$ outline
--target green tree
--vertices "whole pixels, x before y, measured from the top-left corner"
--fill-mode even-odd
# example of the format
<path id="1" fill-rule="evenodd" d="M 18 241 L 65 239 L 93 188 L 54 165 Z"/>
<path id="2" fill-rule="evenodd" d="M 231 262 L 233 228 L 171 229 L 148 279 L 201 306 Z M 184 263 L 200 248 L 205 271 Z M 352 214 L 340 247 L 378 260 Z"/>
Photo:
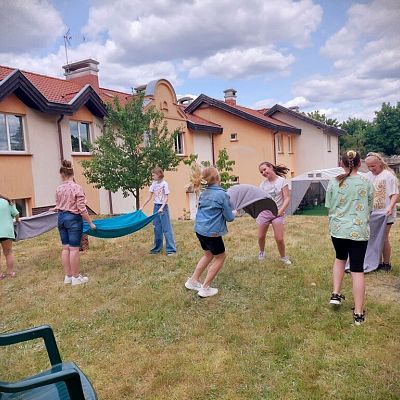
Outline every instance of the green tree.
<path id="1" fill-rule="evenodd" d="M 224 189 L 226 189 L 233 185 L 235 182 L 236 177 L 231 174 L 233 170 L 233 166 L 235 165 L 235 160 L 230 160 L 226 147 L 225 149 L 220 150 L 218 156 L 215 166 L 219 172 L 220 175 L 221 185 Z M 195 176 L 194 181 L 200 179 L 199 174 L 199 166 L 197 162 L 198 156 L 197 154 L 190 154 L 187 159 L 183 161 L 185 165 L 191 166 L 192 172 L 192 176 L 191 181 L 192 179 L 194 174 Z M 211 166 L 211 163 L 208 161 L 203 161 L 199 164 L 203 167 Z M 196 186 L 198 186 L 197 182 L 192 182 Z"/>
<path id="2" fill-rule="evenodd" d="M 330 126 L 339 127 L 340 124 L 338 120 L 334 118 L 327 118 L 325 114 L 321 114 L 320 111 L 317 110 L 315 111 L 310 112 L 306 113 L 302 113 L 304 114 L 311 118 L 315 120 L 323 123 Z"/>
<path id="3" fill-rule="evenodd" d="M 381 109 L 375 113 L 375 117 L 372 125 L 366 130 L 365 141 L 365 145 L 366 151 L 373 151 L 380 152 L 388 156 L 400 154 L 400 103 L 398 102 L 395 106 L 391 106 L 390 103 L 383 103 Z"/>
<path id="4" fill-rule="evenodd" d="M 122 106 L 117 99 L 107 105 L 108 114 L 105 119 L 103 133 L 91 146 L 92 155 L 91 159 L 82 162 L 85 178 L 97 188 L 102 188 L 115 192 L 121 189 L 124 197 L 132 194 L 136 201 L 136 209 L 140 208 L 139 194 L 142 188 L 149 185 L 151 181 L 151 171 L 156 165 L 166 171 L 174 170 L 181 160 L 176 156 L 174 145 L 179 129 L 169 133 L 166 123 L 161 112 L 152 107 L 144 111 L 143 104 L 143 93 L 132 98 L 126 105 Z"/>
<path id="5" fill-rule="evenodd" d="M 366 153 L 365 146 L 365 139 L 366 131 L 371 128 L 372 123 L 368 121 L 362 119 L 356 118 L 348 118 L 348 120 L 343 122 L 340 126 L 341 129 L 347 132 L 347 135 L 343 135 L 339 137 L 340 144 L 340 148 L 343 150 L 355 149 L 359 151 L 362 157 L 365 157 Z"/>

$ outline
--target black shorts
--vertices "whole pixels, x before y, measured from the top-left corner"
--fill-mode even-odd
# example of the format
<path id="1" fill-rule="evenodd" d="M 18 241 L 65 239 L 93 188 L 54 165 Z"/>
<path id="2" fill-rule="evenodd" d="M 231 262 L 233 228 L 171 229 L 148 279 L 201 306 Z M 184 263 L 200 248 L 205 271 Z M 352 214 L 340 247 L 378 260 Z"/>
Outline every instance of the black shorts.
<path id="1" fill-rule="evenodd" d="M 333 245 L 335 249 L 336 253 L 336 258 L 340 260 L 346 260 L 349 258 L 351 272 L 364 272 L 364 260 L 367 247 L 369 241 L 358 241 L 333 237 L 331 237 Z"/>
<path id="2" fill-rule="evenodd" d="M 202 248 L 205 251 L 210 251 L 213 255 L 217 255 L 221 254 L 225 252 L 225 248 L 223 240 L 221 236 L 215 237 L 209 237 L 201 235 L 196 232 L 196 234 L 198 238 Z"/>

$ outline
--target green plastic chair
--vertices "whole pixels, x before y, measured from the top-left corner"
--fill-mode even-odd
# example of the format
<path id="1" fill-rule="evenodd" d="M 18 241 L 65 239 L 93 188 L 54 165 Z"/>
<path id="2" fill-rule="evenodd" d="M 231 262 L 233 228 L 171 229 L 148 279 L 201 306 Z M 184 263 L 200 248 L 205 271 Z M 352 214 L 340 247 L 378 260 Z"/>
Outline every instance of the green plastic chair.
<path id="1" fill-rule="evenodd" d="M 51 368 L 39 374 L 28 377 L 16 382 L 8 382 L 0 381 L 0 400 L 60 400 L 96 400 L 97 396 L 89 380 L 79 368 L 72 362 L 62 362 L 53 332 L 50 326 L 42 326 L 18 332 L 0 335 L 0 347 L 23 342 L 39 338 L 43 338 L 49 358 L 51 364 Z"/>

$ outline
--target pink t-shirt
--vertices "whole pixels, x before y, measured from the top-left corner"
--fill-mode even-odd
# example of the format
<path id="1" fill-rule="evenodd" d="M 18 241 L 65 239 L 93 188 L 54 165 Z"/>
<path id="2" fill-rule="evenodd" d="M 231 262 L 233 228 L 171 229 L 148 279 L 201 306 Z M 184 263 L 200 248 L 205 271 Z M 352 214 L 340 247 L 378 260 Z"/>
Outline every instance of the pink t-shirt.
<path id="1" fill-rule="evenodd" d="M 78 184 L 72 181 L 66 181 L 56 188 L 56 208 L 61 211 L 68 211 L 75 214 L 87 214 L 88 212 L 86 208 L 86 200 L 84 192 L 82 187 Z"/>

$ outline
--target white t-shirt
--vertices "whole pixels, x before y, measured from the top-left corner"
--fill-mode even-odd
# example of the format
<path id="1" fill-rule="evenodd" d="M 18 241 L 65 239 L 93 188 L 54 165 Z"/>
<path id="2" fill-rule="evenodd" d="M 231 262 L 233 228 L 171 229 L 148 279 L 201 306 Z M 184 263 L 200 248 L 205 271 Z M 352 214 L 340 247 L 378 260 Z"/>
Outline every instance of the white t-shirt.
<path id="1" fill-rule="evenodd" d="M 166 199 L 166 195 L 170 193 L 169 189 L 168 184 L 166 181 L 162 180 L 161 182 L 153 181 L 149 189 L 150 193 L 154 193 L 154 203 L 157 204 L 163 204 Z"/>
<path id="2" fill-rule="evenodd" d="M 396 176 L 388 170 L 384 169 L 379 175 L 374 175 L 370 170 L 366 175 L 373 184 L 375 192 L 374 193 L 374 202 L 373 207 L 375 211 L 378 210 L 383 211 L 389 206 L 390 202 L 390 196 L 397 194 L 399 194 L 398 180 Z M 388 223 L 394 222 L 396 215 L 396 207 L 394 207 L 392 215 L 388 219 Z"/>
<path id="3" fill-rule="evenodd" d="M 286 179 L 282 177 L 278 176 L 276 180 L 272 181 L 272 182 L 267 179 L 262 182 L 259 187 L 267 193 L 276 202 L 278 209 L 281 208 L 284 201 L 282 190 L 285 186 L 288 186 L 288 183 Z"/>

